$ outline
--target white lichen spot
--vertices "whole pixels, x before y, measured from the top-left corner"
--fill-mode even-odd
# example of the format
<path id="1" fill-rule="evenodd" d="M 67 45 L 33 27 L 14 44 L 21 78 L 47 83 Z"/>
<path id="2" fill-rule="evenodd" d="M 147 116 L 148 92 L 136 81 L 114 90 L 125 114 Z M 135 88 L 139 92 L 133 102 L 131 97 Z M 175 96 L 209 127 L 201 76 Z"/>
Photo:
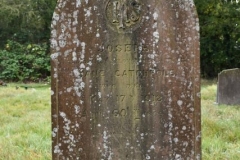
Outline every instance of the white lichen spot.
<path id="1" fill-rule="evenodd" d="M 103 142 L 104 149 L 108 149 L 107 142 L 108 138 L 107 133 L 105 130 L 103 133 L 103 138 L 104 144 Z"/>
<path id="2" fill-rule="evenodd" d="M 76 7 L 80 7 L 81 5 L 81 0 L 77 0 L 76 5 Z"/>
<path id="3" fill-rule="evenodd" d="M 85 13 L 85 17 L 90 17 L 91 13 L 91 7 L 87 8 L 89 9 L 84 9 Z"/>
<path id="4" fill-rule="evenodd" d="M 109 144 L 108 140 L 110 136 L 108 134 L 107 136 L 107 131 L 104 131 L 103 134 L 103 146 L 104 152 L 100 147 L 98 148 L 101 153 L 102 151 L 102 156 L 105 158 L 103 159 L 112 160 L 113 152 L 111 151 L 111 147 L 107 145 Z"/>
<path id="5" fill-rule="evenodd" d="M 80 93 L 79 88 L 80 87 L 76 86 L 72 88 L 75 90 L 75 91 L 78 97 L 81 97 L 81 91 Z"/>
<path id="6" fill-rule="evenodd" d="M 168 126 L 167 122 L 166 124 L 165 122 L 164 127 L 167 128 Z"/>
<path id="7" fill-rule="evenodd" d="M 60 153 L 61 152 L 59 146 L 60 145 L 56 145 L 55 147 L 54 145 L 54 153 Z"/>
<path id="8" fill-rule="evenodd" d="M 72 88 L 73 87 L 69 87 L 68 89 L 67 87 L 67 92 L 71 92 Z"/>
<path id="9" fill-rule="evenodd" d="M 171 113 L 168 113 L 169 120 L 170 119 L 174 118 L 173 117 Z"/>
<path id="10" fill-rule="evenodd" d="M 150 54 L 147 56 L 151 59 L 154 59 L 155 55 L 154 54 Z"/>
<path id="11" fill-rule="evenodd" d="M 80 99 L 80 104 L 83 104 L 85 102 L 81 100 Z"/>
<path id="12" fill-rule="evenodd" d="M 97 61 L 100 62 L 102 61 L 102 59 L 98 54 L 97 56 Z"/>
<path id="13" fill-rule="evenodd" d="M 75 77 L 79 77 L 80 75 L 80 71 L 79 73 L 78 69 L 74 69 L 73 72 L 75 76 Z"/>
<path id="14" fill-rule="evenodd" d="M 183 102 L 182 100 L 178 100 L 177 103 L 180 107 L 182 106 Z"/>
<path id="15" fill-rule="evenodd" d="M 98 97 L 101 98 L 101 92 L 98 92 Z"/>
<path id="16" fill-rule="evenodd" d="M 82 62 L 80 65 L 81 70 L 82 69 L 86 67 L 85 66 Z"/>
<path id="17" fill-rule="evenodd" d="M 188 142 L 186 140 L 184 143 L 183 141 L 183 146 L 186 147 L 188 146 Z"/>
<path id="18" fill-rule="evenodd" d="M 160 35 L 159 37 L 159 32 L 155 31 L 154 33 L 153 31 L 153 36 L 156 44 L 157 43 L 159 42 Z"/>
<path id="19" fill-rule="evenodd" d="M 72 59 L 73 61 L 77 61 L 77 59 L 76 52 L 73 52 L 72 55 L 73 58 Z"/>
<path id="20" fill-rule="evenodd" d="M 179 18 L 179 14 L 180 13 L 176 12 L 176 18 Z"/>
<path id="21" fill-rule="evenodd" d="M 56 137 L 57 134 L 55 134 L 59 131 L 58 130 L 57 128 L 53 128 L 52 135 L 52 137 Z"/>
<path id="22" fill-rule="evenodd" d="M 52 60 L 53 60 L 57 59 L 60 54 L 60 53 L 57 52 L 57 53 L 50 54 L 52 55 L 50 56 Z"/>
<path id="23" fill-rule="evenodd" d="M 186 130 L 187 129 L 185 125 L 184 127 L 183 125 L 182 130 Z"/>
<path id="24" fill-rule="evenodd" d="M 73 107 L 75 108 L 75 112 L 76 114 L 80 113 L 80 106 L 76 105 Z"/>
<path id="25" fill-rule="evenodd" d="M 60 116 L 63 118 L 67 117 L 65 116 L 67 115 L 63 112 L 60 112 Z"/>
<path id="26" fill-rule="evenodd" d="M 179 141 L 178 138 L 174 138 L 173 141 L 176 143 Z"/>
<path id="27" fill-rule="evenodd" d="M 53 76 L 55 78 L 57 78 L 58 76 L 55 72 Z"/>
<path id="28" fill-rule="evenodd" d="M 81 82 L 79 88 L 80 86 L 81 91 L 85 86 L 85 82 Z"/>
<path id="29" fill-rule="evenodd" d="M 56 38 L 57 36 L 57 30 L 55 29 L 54 28 L 51 32 L 52 37 Z"/>
<path id="30" fill-rule="evenodd" d="M 78 17 L 79 11 L 77 10 L 73 12 L 73 16 L 74 20 L 72 24 L 74 26 L 76 26 L 78 23 Z M 74 28 L 72 29 L 76 30 L 76 28 Z M 77 31 L 73 31 L 75 32 Z"/>
<path id="31" fill-rule="evenodd" d="M 153 150 L 155 149 L 155 146 L 153 145 L 151 145 L 150 149 Z"/>
<path id="32" fill-rule="evenodd" d="M 155 22 L 152 27 L 153 28 L 157 28 L 158 24 L 159 23 Z M 147 31 L 148 30 L 144 31 L 147 32 Z"/>
<path id="33" fill-rule="evenodd" d="M 158 16 L 159 15 L 155 12 L 154 11 L 153 17 L 155 21 L 157 20 Z"/>
<path id="34" fill-rule="evenodd" d="M 191 88 L 193 83 L 191 82 L 189 82 L 188 89 L 190 89 Z"/>
<path id="35" fill-rule="evenodd" d="M 64 56 L 67 57 L 72 51 L 72 49 L 68 49 L 70 50 L 66 50 L 64 53 Z"/>
<path id="36" fill-rule="evenodd" d="M 81 61 L 83 61 L 85 56 L 85 52 L 86 44 L 87 43 L 83 42 L 81 44 L 82 49 L 81 54 L 81 55 L 80 59 L 81 57 Z"/>
<path id="37" fill-rule="evenodd" d="M 87 64 L 90 66 L 92 66 L 92 62 L 90 60 Z"/>
<path id="38" fill-rule="evenodd" d="M 59 46 L 63 48 L 66 46 L 66 40 L 62 39 L 60 39 L 59 42 Z"/>
<path id="39" fill-rule="evenodd" d="M 51 90 L 51 96 L 54 95 L 54 92 L 55 91 Z"/>
<path id="40" fill-rule="evenodd" d="M 175 160 L 181 160 L 181 155 L 177 154 L 176 153 Z"/>
<path id="41" fill-rule="evenodd" d="M 86 43 L 84 42 L 82 42 L 81 45 L 84 50 L 85 50 Z"/>
<path id="42" fill-rule="evenodd" d="M 97 10 L 98 7 L 96 6 L 92 7 L 95 9 L 93 10 Z"/>
<path id="43" fill-rule="evenodd" d="M 150 160 L 151 158 L 147 153 L 146 158 L 146 160 Z"/>
<path id="44" fill-rule="evenodd" d="M 60 18 L 59 13 L 58 15 L 55 11 L 53 14 L 53 19 L 57 21 L 59 21 Z"/>
<path id="45" fill-rule="evenodd" d="M 199 31 L 200 29 L 199 25 L 196 25 L 196 31 Z"/>
<path id="46" fill-rule="evenodd" d="M 74 141 L 74 135 L 70 134 L 69 137 L 70 140 L 73 141 Z"/>

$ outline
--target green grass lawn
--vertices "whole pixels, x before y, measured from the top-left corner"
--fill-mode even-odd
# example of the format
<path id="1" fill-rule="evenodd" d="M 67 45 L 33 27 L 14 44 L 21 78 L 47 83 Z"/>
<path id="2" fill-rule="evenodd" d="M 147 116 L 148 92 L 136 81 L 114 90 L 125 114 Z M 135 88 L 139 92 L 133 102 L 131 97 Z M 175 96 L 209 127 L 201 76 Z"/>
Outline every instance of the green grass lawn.
<path id="1" fill-rule="evenodd" d="M 202 150 L 203 160 L 240 160 L 240 106 L 231 106 L 221 105 L 219 106 L 215 104 L 216 98 L 216 82 L 202 80 L 202 87 L 201 91 L 202 97 L 201 105 L 202 111 Z"/>
<path id="2" fill-rule="evenodd" d="M 24 87 L 15 88 L 20 84 L 10 84 L 6 87 L 0 87 L 0 160 L 44 160 L 51 159 L 51 121 L 50 98 L 50 85 L 39 84 L 23 85 L 28 87 L 27 91 Z"/>
<path id="3" fill-rule="evenodd" d="M 50 86 L 42 84 L 31 84 L 23 85 L 17 89 L 16 86 L 21 86 L 18 84 L 10 84 L 6 87 L 0 87 L 0 160 L 51 160 L 51 120 L 50 97 Z M 202 147 L 203 160 L 240 160 L 240 106 L 219 106 L 215 104 L 216 94 L 216 83 L 213 81 L 207 81 L 203 80 L 202 83 Z M 28 87 L 26 91 L 24 85 Z"/>

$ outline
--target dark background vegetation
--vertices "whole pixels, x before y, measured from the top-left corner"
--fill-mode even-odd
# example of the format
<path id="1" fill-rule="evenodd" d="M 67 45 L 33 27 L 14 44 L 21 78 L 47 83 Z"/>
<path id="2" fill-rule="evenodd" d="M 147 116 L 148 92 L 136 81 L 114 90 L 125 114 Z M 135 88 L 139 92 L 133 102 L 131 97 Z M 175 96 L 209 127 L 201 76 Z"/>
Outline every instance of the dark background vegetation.
<path id="1" fill-rule="evenodd" d="M 236 68 L 240 68 L 240 1 L 238 4 L 236 0 L 194 0 L 195 2 L 200 22 L 200 32 L 201 54 L 201 69 L 202 77 L 207 78 L 215 78 L 219 72 L 225 69 Z"/>
<path id="2" fill-rule="evenodd" d="M 50 28 L 53 11 L 56 5 L 57 0 L 1 0 L 0 3 L 0 79 L 8 81 L 40 81 L 49 79 L 50 73 L 50 54 L 49 48 Z"/>
<path id="3" fill-rule="evenodd" d="M 0 79 L 8 81 L 40 81 L 49 79 L 50 73 L 50 56 L 49 49 L 50 27 L 52 15 L 57 0 L 1 0 L 0 3 Z M 224 69 L 235 68 L 240 68 L 240 3 L 237 3 L 236 0 L 195 0 L 196 7 L 198 12 L 200 22 L 201 62 L 201 73 L 203 78 L 215 78 L 220 71 Z"/>

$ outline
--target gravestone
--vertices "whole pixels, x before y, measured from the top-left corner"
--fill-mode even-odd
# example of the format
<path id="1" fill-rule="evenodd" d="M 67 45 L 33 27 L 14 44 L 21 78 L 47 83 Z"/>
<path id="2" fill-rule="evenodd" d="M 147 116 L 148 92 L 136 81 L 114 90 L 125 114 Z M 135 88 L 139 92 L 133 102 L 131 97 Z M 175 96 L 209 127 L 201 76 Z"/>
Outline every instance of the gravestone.
<path id="1" fill-rule="evenodd" d="M 217 99 L 217 103 L 220 104 L 235 105 L 239 105 L 240 103 L 240 69 L 238 68 L 234 69 L 223 70 L 218 76 L 218 80 Z"/>
<path id="2" fill-rule="evenodd" d="M 85 0 L 59 0 L 53 16 L 51 40 L 52 86 L 52 119 L 53 159 L 94 160 L 138 160 L 201 159 L 200 110 L 199 30 L 198 20 L 193 0 L 100 0 L 91 1 Z"/>

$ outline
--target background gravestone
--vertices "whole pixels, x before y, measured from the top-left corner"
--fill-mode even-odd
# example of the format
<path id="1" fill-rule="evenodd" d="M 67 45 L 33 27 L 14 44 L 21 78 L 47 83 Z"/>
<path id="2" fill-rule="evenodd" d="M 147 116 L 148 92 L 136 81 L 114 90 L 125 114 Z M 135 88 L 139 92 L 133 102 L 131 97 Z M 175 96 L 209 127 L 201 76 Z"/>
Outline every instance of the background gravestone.
<path id="1" fill-rule="evenodd" d="M 200 104 L 199 49 L 199 26 L 194 4 L 192 0 L 106 0 L 85 1 L 81 0 L 59 0 L 53 16 L 51 41 L 52 77 L 52 115 L 53 159 L 107 160 L 180 159 L 201 159 L 200 142 Z"/>
<path id="2" fill-rule="evenodd" d="M 240 103 L 240 69 L 236 68 L 237 69 L 233 69 L 223 70 L 218 76 L 218 87 L 217 100 L 218 104 L 237 105 L 239 105 Z"/>

